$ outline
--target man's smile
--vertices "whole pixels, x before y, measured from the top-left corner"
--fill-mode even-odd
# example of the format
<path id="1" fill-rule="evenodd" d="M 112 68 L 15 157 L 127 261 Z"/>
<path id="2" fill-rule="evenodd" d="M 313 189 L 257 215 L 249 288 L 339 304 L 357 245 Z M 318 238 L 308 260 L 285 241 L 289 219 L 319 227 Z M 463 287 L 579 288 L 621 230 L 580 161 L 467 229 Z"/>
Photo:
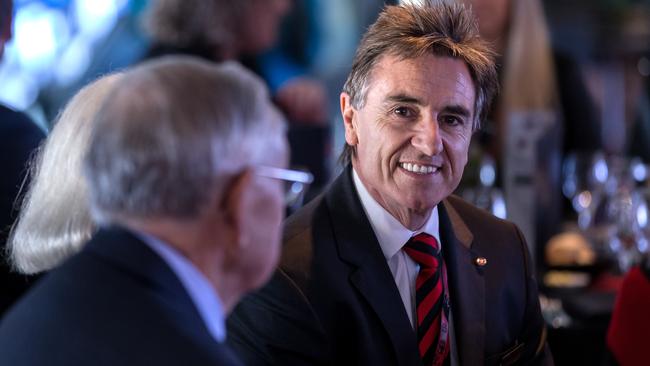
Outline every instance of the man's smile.
<path id="1" fill-rule="evenodd" d="M 412 173 L 424 175 L 436 173 L 440 170 L 441 167 L 427 164 L 422 164 L 406 162 L 402 162 L 398 165 L 403 169 Z"/>

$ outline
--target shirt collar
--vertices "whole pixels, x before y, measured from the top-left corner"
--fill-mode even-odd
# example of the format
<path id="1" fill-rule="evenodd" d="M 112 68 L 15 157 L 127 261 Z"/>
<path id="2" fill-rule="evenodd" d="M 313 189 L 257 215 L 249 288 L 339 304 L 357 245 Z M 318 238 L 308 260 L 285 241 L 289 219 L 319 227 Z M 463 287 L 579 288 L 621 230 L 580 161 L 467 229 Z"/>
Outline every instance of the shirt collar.
<path id="1" fill-rule="evenodd" d="M 217 342 L 223 342 L 226 336 L 226 332 L 224 320 L 223 305 L 217 293 L 209 281 L 196 267 L 192 262 L 168 244 L 155 237 L 142 232 L 134 232 L 135 235 L 163 259 L 172 270 L 180 281 L 192 300 L 209 332 Z"/>
<path id="2" fill-rule="evenodd" d="M 358 193 L 362 205 L 379 243 L 386 260 L 391 259 L 396 253 L 400 251 L 410 238 L 414 235 L 424 232 L 435 237 L 440 244 L 438 207 L 434 207 L 428 220 L 419 230 L 413 231 L 405 227 L 373 198 L 367 190 L 363 183 L 353 168 L 353 182 Z"/>

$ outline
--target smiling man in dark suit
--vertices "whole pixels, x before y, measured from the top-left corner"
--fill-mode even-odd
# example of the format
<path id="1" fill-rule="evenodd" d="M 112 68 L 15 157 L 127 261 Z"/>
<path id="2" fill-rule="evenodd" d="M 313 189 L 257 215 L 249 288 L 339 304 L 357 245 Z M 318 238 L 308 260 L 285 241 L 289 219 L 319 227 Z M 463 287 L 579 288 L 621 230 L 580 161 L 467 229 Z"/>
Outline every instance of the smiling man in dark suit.
<path id="1" fill-rule="evenodd" d="M 224 343 L 226 336 L 224 319 L 244 293 L 265 283 L 276 266 L 280 250 L 280 235 L 284 206 L 282 186 L 279 180 L 268 176 L 280 176 L 288 160 L 284 120 L 271 103 L 267 92 L 260 80 L 236 64 L 215 65 L 194 58 L 177 56 L 145 63 L 125 73 L 104 103 L 96 119 L 85 166 L 94 217 L 101 227 L 81 252 L 44 277 L 0 322 L 0 365 L 240 365 L 239 361 Z"/>
<path id="2" fill-rule="evenodd" d="M 286 221 L 281 263 L 269 285 L 244 300 L 229 319 L 230 342 L 250 365 L 445 365 L 552 364 L 546 345 L 544 321 L 541 316 L 536 286 L 524 238 L 513 224 L 496 218 L 451 195 L 458 184 L 466 164 L 471 136 L 484 116 L 498 84 L 492 52 L 480 38 L 470 13 L 462 5 L 434 2 L 421 6 L 407 5 L 387 7 L 363 37 L 340 99 L 347 145 L 342 157 L 349 165 L 324 194 Z"/>

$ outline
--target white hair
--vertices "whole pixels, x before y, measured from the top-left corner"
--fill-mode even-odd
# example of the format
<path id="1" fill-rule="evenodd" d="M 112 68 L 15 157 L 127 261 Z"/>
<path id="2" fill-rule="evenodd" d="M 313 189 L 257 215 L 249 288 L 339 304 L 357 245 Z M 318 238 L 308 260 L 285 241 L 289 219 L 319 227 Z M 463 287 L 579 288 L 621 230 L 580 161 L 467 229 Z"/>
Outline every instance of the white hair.
<path id="1" fill-rule="evenodd" d="M 213 194 L 219 192 L 233 173 L 245 167 L 263 162 L 271 145 L 283 146 L 285 120 L 271 104 L 268 92 L 262 81 L 239 65 L 231 62 L 218 65 L 189 56 L 168 56 L 157 60 L 150 61 L 130 70 L 108 98 L 97 118 L 90 149 L 85 161 L 85 169 L 89 184 L 92 209 L 97 221 L 102 224 L 118 223 L 127 218 L 193 218 Z"/>
<path id="2" fill-rule="evenodd" d="M 82 160 L 88 145 L 91 129 L 91 122 L 99 110 L 101 103 L 122 74 L 112 74 L 99 79 L 80 90 L 69 102 L 59 116 L 51 132 L 30 164 L 31 183 L 23 201 L 19 217 L 14 225 L 7 244 L 7 249 L 13 267 L 22 273 L 33 274 L 53 268 L 80 249 L 82 245 L 94 232 L 95 226 L 90 214 L 87 195 L 87 187 L 82 175 Z"/>

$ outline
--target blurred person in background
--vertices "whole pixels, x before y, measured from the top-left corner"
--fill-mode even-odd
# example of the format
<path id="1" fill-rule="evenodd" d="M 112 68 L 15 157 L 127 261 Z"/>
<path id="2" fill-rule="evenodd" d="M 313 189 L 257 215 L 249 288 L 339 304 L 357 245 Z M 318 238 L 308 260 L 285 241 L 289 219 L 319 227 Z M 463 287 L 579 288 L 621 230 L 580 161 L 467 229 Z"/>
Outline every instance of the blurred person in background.
<path id="1" fill-rule="evenodd" d="M 5 258 L 5 245 L 11 225 L 18 215 L 18 198 L 21 187 L 25 182 L 25 178 L 27 174 L 27 162 L 30 156 L 44 137 L 44 133 L 25 115 L 0 104 L 0 154 L 3 158 L 3 167 L 0 176 L 0 290 L 0 316 L 28 287 L 32 279 L 12 273 L 9 265 Z M 3 54 L 5 44 L 12 38 L 12 22 L 13 2 L 9 0 L 0 0 L 0 61 Z"/>
<path id="2" fill-rule="evenodd" d="M 255 55 L 272 47 L 277 40 L 282 19 L 290 9 L 290 0 L 247 0 L 239 1 L 215 0 L 152 0 L 144 19 L 144 25 L 153 42 L 149 55 L 151 57 L 173 53 L 189 54 L 213 61 L 235 60 L 247 55 Z"/>
<path id="3" fill-rule="evenodd" d="M 474 183 L 471 177 L 478 175 L 480 156 L 487 154 L 497 161 L 497 184 L 504 187 L 509 218 L 519 225 L 526 236 L 536 258 L 541 258 L 544 244 L 555 234 L 560 231 L 564 212 L 571 212 L 570 208 L 563 209 L 561 190 L 562 160 L 566 153 L 575 151 L 594 152 L 602 146 L 601 131 L 594 103 L 588 92 L 577 64 L 569 57 L 553 50 L 542 4 L 539 0 L 459 0 L 472 7 L 478 22 L 481 36 L 492 44 L 500 58 L 497 63 L 499 67 L 500 92 L 493 104 L 485 125 L 475 138 L 470 154 L 469 175 L 460 185 L 465 187 Z"/>
<path id="4" fill-rule="evenodd" d="M 281 180 L 269 177 L 283 173 L 288 160 L 284 119 L 271 103 L 266 88 L 258 78 L 234 63 L 215 65 L 192 57 L 171 56 L 142 64 L 124 73 L 104 102 L 95 119 L 84 166 L 93 216 L 100 228 L 81 251 L 46 276 L 7 313 L 0 324 L 0 365 L 180 365 L 239 365 L 238 360 L 223 343 L 226 337 L 224 318 L 246 292 L 263 284 L 272 272 L 280 251 L 280 227 L 284 210 Z"/>
<path id="5" fill-rule="evenodd" d="M 23 200 L 19 217 L 14 225 L 7 246 L 13 268 L 25 274 L 35 274 L 52 269 L 69 257 L 79 251 L 95 232 L 96 226 L 91 216 L 89 202 L 87 185 L 82 174 L 82 161 L 88 149 L 93 120 L 97 115 L 104 100 L 116 82 L 121 78 L 121 74 L 117 73 L 101 77 L 83 88 L 70 100 L 55 122 L 43 146 L 31 163 L 31 181 Z"/>
<path id="6" fill-rule="evenodd" d="M 193 55 L 212 61 L 237 60 L 256 73 L 266 78 L 271 89 L 274 101 L 289 121 L 289 134 L 293 165 L 306 167 L 315 173 L 315 181 L 311 188 L 314 192 L 327 181 L 326 154 L 329 144 L 329 133 L 326 94 L 323 83 L 300 72 L 272 82 L 269 73 L 263 73 L 259 56 L 273 47 L 277 43 L 281 30 L 282 21 L 291 9 L 292 0 L 152 0 L 144 20 L 145 27 L 153 43 L 146 57 L 150 58 L 168 54 L 186 54 Z M 273 66 L 276 70 L 290 68 L 288 58 L 277 59 Z"/>

